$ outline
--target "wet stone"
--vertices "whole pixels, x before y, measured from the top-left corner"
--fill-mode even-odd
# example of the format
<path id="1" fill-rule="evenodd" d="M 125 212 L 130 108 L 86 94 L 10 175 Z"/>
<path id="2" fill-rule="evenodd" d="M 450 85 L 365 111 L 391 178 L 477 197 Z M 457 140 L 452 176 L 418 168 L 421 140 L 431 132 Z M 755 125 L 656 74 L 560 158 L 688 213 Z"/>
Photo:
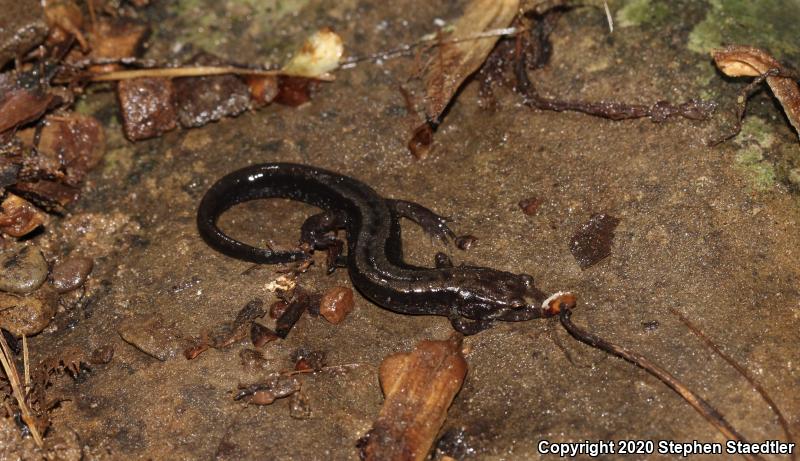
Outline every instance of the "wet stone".
<path id="1" fill-rule="evenodd" d="M 93 259 L 81 256 L 74 256 L 68 258 L 54 266 L 51 276 L 51 284 L 58 293 L 64 293 L 81 287 L 85 282 L 93 267 Z"/>
<path id="2" fill-rule="evenodd" d="M 354 304 L 353 291 L 346 287 L 334 287 L 325 293 L 320 303 L 320 315 L 333 324 L 337 324 L 343 321 L 346 316 L 353 310 Z"/>
<path id="3" fill-rule="evenodd" d="M 30 245 L 14 247 L 0 252 L 0 291 L 21 294 L 30 293 L 40 287 L 47 277 L 48 271 L 48 266 L 41 252 L 37 247 Z"/>
<path id="4" fill-rule="evenodd" d="M 0 293 L 0 328 L 4 329 L 16 336 L 32 336 L 42 331 L 50 322 L 55 312 L 54 303 L 50 296 L 40 293 L 28 296 L 18 296 L 4 293 Z"/>

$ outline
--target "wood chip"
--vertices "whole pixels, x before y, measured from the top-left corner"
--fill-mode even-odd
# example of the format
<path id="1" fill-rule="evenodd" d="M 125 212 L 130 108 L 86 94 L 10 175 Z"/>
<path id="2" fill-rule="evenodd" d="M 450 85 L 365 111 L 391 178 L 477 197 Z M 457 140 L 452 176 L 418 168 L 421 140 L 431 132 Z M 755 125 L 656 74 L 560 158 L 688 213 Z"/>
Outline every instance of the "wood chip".
<path id="1" fill-rule="evenodd" d="M 425 460 L 446 417 L 448 408 L 462 385 L 467 372 L 467 364 L 461 352 L 461 335 L 453 335 L 450 339 L 443 341 L 421 341 L 413 352 L 393 354 L 385 358 L 380 368 L 380 383 L 386 399 L 379 415 L 372 428 L 359 444 L 363 460 Z"/>

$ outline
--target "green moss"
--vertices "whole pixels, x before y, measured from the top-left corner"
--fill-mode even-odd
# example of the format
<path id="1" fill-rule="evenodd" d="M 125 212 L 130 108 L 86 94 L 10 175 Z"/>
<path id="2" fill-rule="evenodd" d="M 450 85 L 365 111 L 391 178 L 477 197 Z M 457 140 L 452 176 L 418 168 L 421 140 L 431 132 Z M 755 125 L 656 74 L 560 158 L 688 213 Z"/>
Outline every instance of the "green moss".
<path id="1" fill-rule="evenodd" d="M 729 44 L 738 44 L 762 47 L 780 58 L 800 57 L 798 48 L 797 27 L 800 22 L 800 0 L 707 0 L 709 7 L 705 19 L 696 25 L 690 34 L 688 45 L 690 50 L 700 53 L 706 53 L 715 48 Z"/>
<path id="2" fill-rule="evenodd" d="M 178 41 L 190 44 L 215 54 L 223 55 L 230 54 L 231 49 L 241 49 L 241 42 L 247 42 L 249 49 L 274 46 L 270 42 L 280 38 L 274 32 L 276 22 L 290 14 L 297 13 L 308 4 L 308 0 L 177 0 L 169 3 L 168 10 L 178 20 Z"/>
<path id="3" fill-rule="evenodd" d="M 741 132 L 736 138 L 735 142 L 741 146 L 735 157 L 735 165 L 749 177 L 754 189 L 763 191 L 771 189 L 776 185 L 777 175 L 775 167 L 771 161 L 765 158 L 765 152 L 775 145 L 775 138 L 766 122 L 760 118 L 752 116 L 746 118 Z"/>
<path id="4" fill-rule="evenodd" d="M 669 8 L 667 4 L 663 2 L 650 0 L 626 0 L 623 7 L 618 10 L 615 16 L 617 25 L 621 27 L 639 26 L 643 24 L 658 23 L 669 14 Z"/>

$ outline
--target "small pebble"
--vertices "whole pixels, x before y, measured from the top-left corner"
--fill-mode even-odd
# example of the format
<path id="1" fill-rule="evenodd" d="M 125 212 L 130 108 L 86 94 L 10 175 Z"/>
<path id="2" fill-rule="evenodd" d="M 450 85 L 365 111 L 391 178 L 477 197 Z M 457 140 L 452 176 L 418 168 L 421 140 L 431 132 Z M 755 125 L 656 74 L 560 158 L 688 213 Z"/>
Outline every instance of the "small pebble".
<path id="1" fill-rule="evenodd" d="M 535 197 L 532 197 L 521 200 L 518 205 L 525 215 L 531 216 L 535 214 L 543 203 L 543 199 Z"/>
<path id="2" fill-rule="evenodd" d="M 4 329 L 18 337 L 23 335 L 32 336 L 42 331 L 50 322 L 55 312 L 54 301 L 44 294 L 25 296 L 17 296 L 0 292 L 0 328 Z"/>
<path id="3" fill-rule="evenodd" d="M 63 293 L 74 290 L 82 286 L 91 272 L 93 267 L 93 259 L 81 256 L 74 256 L 68 258 L 54 266 L 51 275 L 51 284 L 58 293 Z"/>
<path id="4" fill-rule="evenodd" d="M 296 350 L 291 354 L 291 358 L 295 363 L 295 370 L 298 371 L 320 370 L 326 366 L 326 353 L 323 351 L 311 350 L 301 347 Z"/>
<path id="5" fill-rule="evenodd" d="M 21 294 L 28 294 L 40 287 L 47 277 L 48 271 L 48 266 L 40 250 L 32 245 L 11 248 L 0 252 L 0 291 Z"/>
<path id="6" fill-rule="evenodd" d="M 353 310 L 354 302 L 353 293 L 352 289 L 345 287 L 334 287 L 326 292 L 320 303 L 320 315 L 333 324 L 338 324 L 343 321 L 346 316 Z"/>
<path id="7" fill-rule="evenodd" d="M 460 236 L 455 239 L 455 246 L 461 250 L 466 251 L 470 249 L 477 241 L 477 237 L 470 235 L 463 235 L 465 236 Z"/>

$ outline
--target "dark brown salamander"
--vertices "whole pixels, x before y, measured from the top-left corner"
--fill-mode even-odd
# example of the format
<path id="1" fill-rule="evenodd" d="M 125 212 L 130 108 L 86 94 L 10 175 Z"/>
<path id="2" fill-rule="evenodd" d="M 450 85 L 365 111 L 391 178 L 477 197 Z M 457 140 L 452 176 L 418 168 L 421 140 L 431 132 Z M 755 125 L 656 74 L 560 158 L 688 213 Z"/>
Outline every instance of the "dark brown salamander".
<path id="1" fill-rule="evenodd" d="M 534 286 L 534 279 L 528 274 L 515 274 L 484 267 L 460 265 L 454 267 L 447 257 L 437 257 L 437 268 L 417 267 L 404 263 L 401 242 L 400 217 L 412 219 L 429 233 L 443 240 L 454 237 L 444 219 L 421 205 L 399 200 L 385 199 L 364 183 L 329 171 L 304 165 L 284 163 L 265 163 L 244 168 L 224 176 L 209 189 L 200 203 L 197 219 L 200 234 L 210 246 L 229 256 L 248 261 L 267 264 L 285 263 L 309 258 L 305 251 L 278 251 L 250 246 L 227 235 L 217 227 L 217 219 L 228 208 L 245 201 L 268 198 L 286 198 L 301 201 L 322 208 L 324 212 L 308 217 L 301 229 L 301 242 L 317 250 L 328 250 L 333 257 L 330 271 L 337 265 L 346 266 L 353 284 L 365 297 L 382 307 L 403 314 L 447 316 L 455 329 L 465 334 L 473 334 L 490 326 L 493 321 L 521 321 L 549 316 L 548 310 L 540 306 L 547 296 Z M 339 228 L 347 231 L 347 257 L 336 257 L 344 244 L 331 233 Z"/>

